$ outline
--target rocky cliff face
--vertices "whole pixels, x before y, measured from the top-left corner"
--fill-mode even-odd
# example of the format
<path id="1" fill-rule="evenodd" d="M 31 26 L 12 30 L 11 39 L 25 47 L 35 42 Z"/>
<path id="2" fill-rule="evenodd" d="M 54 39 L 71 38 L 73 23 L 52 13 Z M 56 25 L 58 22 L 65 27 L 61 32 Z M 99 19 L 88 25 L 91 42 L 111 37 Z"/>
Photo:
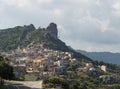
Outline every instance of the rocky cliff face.
<path id="1" fill-rule="evenodd" d="M 46 30 L 51 37 L 56 40 L 58 39 L 58 34 L 57 25 L 54 23 L 50 23 L 48 27 L 47 26 Z"/>

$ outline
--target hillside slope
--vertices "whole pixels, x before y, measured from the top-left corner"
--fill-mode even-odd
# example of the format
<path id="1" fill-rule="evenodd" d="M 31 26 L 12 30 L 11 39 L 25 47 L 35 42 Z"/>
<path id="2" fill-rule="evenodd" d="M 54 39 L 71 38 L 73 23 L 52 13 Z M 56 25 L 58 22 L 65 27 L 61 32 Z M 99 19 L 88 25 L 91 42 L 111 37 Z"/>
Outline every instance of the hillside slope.
<path id="1" fill-rule="evenodd" d="M 24 47 L 31 43 L 38 43 L 38 42 L 45 45 L 47 47 L 49 47 L 55 49 L 64 50 L 68 50 L 67 47 L 66 47 L 64 42 L 60 41 L 57 37 L 57 25 L 53 23 L 52 23 L 46 28 L 40 28 L 36 29 L 34 26 L 34 25 L 31 24 L 27 26 L 26 25 L 24 26 L 17 26 L 13 28 L 11 28 L 0 30 L 0 50 L 6 51 L 16 49 L 18 46 L 23 47 Z M 63 48 L 63 49 L 59 47 L 62 46 Z"/>
<path id="2" fill-rule="evenodd" d="M 3 29 L 0 30 L 0 51 L 6 51 L 6 52 L 8 51 L 17 49 L 18 47 L 21 48 L 27 47 L 30 44 L 34 44 L 34 45 L 38 44 L 38 43 L 43 45 L 45 47 L 50 49 L 63 51 L 66 52 L 64 51 L 72 52 L 74 57 L 82 59 L 86 59 L 92 61 L 91 59 L 71 49 L 69 49 L 69 47 L 62 41 L 58 38 L 58 32 L 57 25 L 54 23 L 50 23 L 48 27 L 44 28 L 40 28 L 36 29 L 33 24 L 21 26 L 17 26 L 13 28 Z"/>

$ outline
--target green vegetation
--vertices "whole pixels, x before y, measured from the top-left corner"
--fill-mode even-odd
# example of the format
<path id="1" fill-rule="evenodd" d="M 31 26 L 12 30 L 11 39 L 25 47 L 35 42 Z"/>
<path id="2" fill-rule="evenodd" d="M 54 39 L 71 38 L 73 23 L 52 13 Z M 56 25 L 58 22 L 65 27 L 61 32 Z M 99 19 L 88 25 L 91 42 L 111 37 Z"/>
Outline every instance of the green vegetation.
<path id="1" fill-rule="evenodd" d="M 38 80 L 38 77 L 34 75 L 30 75 L 26 74 L 25 77 L 26 78 L 21 80 L 30 81 L 34 81 Z"/>
<path id="2" fill-rule="evenodd" d="M 22 77 L 17 78 L 18 81 L 24 81 L 25 80 L 24 76 Z"/>
<path id="3" fill-rule="evenodd" d="M 0 85 L 0 89 L 8 89 L 8 88 L 2 85 Z"/>
<path id="4" fill-rule="evenodd" d="M 120 89 L 120 84 L 119 86 L 120 80 L 120 69 L 118 65 L 115 65 L 107 63 L 102 62 L 94 61 L 91 63 L 93 64 L 96 69 L 98 65 L 106 65 L 108 69 L 107 72 L 102 72 L 102 73 L 98 71 L 98 75 L 96 72 L 92 71 L 92 72 L 90 75 L 88 71 L 89 71 L 89 70 L 85 72 L 81 71 L 77 71 L 76 69 L 78 68 L 78 64 L 80 68 L 82 68 L 85 66 L 83 65 L 87 63 L 82 61 L 78 60 L 80 61 L 76 61 L 78 62 L 74 64 L 74 63 L 69 64 L 66 71 L 67 71 L 67 77 L 64 77 L 64 82 L 66 82 L 66 86 L 68 83 L 68 86 L 66 87 L 69 87 L 64 89 Z M 45 79 L 43 83 L 44 86 L 42 87 L 45 87 L 47 89 L 57 89 L 56 86 L 62 86 L 61 83 L 58 83 L 58 80 L 56 80 L 56 77 L 50 77 L 46 79 Z M 59 76 L 59 78 L 57 76 L 57 79 L 63 79 Z M 109 76 L 109 78 L 108 78 L 104 76 Z M 95 73 L 96 75 L 93 74 Z"/>
<path id="5" fill-rule="evenodd" d="M 109 83 L 111 82 L 105 83 L 106 82 L 102 83 L 99 78 L 95 78 L 88 76 L 90 77 L 78 77 L 74 79 L 69 80 L 57 77 L 51 77 L 44 79 L 43 83 L 43 87 L 47 89 L 57 89 L 58 86 L 60 89 L 120 89 L 120 87 L 119 83 L 114 83 L 116 82 L 112 83 Z"/>
<path id="6" fill-rule="evenodd" d="M 18 26 L 13 28 L 3 29 L 5 30 L 0 30 L 0 50 L 5 51 L 6 51 L 10 50 L 15 49 L 19 46 L 21 45 L 25 45 L 24 43 L 27 43 L 26 46 L 28 43 L 26 42 L 26 38 L 25 40 L 27 34 L 35 29 L 33 26 L 34 25 L 30 25 L 28 26 L 23 26 L 25 27 Z"/>
<path id="7" fill-rule="evenodd" d="M 54 49 L 67 51 L 68 49 L 66 45 L 65 47 L 65 43 L 64 43 L 58 39 L 58 40 L 53 39 L 49 34 L 44 28 L 35 29 L 33 25 L 29 25 L 27 26 L 19 26 L 12 28 L 5 29 L 0 31 L 0 50 L 5 51 L 13 50 L 17 48 L 18 46 L 23 47 L 27 46 L 28 45 L 33 42 L 36 43 L 40 43 L 47 47 Z"/>
<path id="8" fill-rule="evenodd" d="M 13 72 L 13 68 L 6 63 L 4 58 L 1 56 L 0 57 L 0 89 L 5 89 L 3 85 L 4 83 L 4 79 L 10 80 L 13 79 L 14 75 Z"/>
<path id="9" fill-rule="evenodd" d="M 59 89 L 69 89 L 69 86 L 65 79 L 56 77 L 52 77 L 45 79 L 43 82 L 43 86 L 48 89 L 54 88 L 52 89 L 59 87 L 61 88 Z"/>

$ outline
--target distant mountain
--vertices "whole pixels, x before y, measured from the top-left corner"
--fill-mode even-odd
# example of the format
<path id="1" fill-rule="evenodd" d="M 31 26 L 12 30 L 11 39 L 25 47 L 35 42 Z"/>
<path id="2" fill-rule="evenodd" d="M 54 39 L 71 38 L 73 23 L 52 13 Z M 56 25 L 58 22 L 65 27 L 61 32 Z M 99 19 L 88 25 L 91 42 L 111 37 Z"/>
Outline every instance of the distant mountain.
<path id="1" fill-rule="evenodd" d="M 54 23 L 50 23 L 48 27 L 44 28 L 40 28 L 36 29 L 33 24 L 21 26 L 17 26 L 13 28 L 3 29 L 0 30 L 0 51 L 7 51 L 14 50 L 18 48 L 22 48 L 27 47 L 31 44 L 36 45 L 41 44 L 45 47 L 50 49 L 63 51 L 65 52 L 69 51 L 67 52 L 72 52 L 74 57 L 78 58 L 83 59 L 83 58 L 91 61 L 91 59 L 71 49 L 67 46 L 66 45 L 64 42 L 59 39 L 58 38 L 58 32 L 57 25 Z"/>
<path id="2" fill-rule="evenodd" d="M 104 52 L 89 52 L 81 50 L 76 50 L 79 52 L 84 55 L 89 57 L 90 58 L 94 60 L 103 61 L 104 62 L 116 64 L 120 64 L 120 53 Z"/>

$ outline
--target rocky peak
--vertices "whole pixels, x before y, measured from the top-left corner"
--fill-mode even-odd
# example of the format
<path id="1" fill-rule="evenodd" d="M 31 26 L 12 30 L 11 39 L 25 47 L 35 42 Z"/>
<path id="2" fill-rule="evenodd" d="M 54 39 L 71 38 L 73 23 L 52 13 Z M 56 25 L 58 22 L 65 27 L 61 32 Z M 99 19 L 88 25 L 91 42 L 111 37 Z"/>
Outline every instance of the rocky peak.
<path id="1" fill-rule="evenodd" d="M 33 24 L 29 24 L 31 25 L 24 25 L 22 34 L 19 39 L 21 40 L 25 38 L 28 38 L 28 36 L 27 36 L 29 32 L 31 32 L 35 30 L 36 29 Z"/>
<path id="2" fill-rule="evenodd" d="M 50 23 L 48 27 L 47 26 L 46 30 L 49 34 L 50 36 L 56 40 L 58 39 L 58 32 L 57 25 L 54 23 Z"/>
<path id="3" fill-rule="evenodd" d="M 35 30 L 36 29 L 33 24 L 29 24 L 31 25 L 24 25 L 24 28 L 27 30 Z"/>

